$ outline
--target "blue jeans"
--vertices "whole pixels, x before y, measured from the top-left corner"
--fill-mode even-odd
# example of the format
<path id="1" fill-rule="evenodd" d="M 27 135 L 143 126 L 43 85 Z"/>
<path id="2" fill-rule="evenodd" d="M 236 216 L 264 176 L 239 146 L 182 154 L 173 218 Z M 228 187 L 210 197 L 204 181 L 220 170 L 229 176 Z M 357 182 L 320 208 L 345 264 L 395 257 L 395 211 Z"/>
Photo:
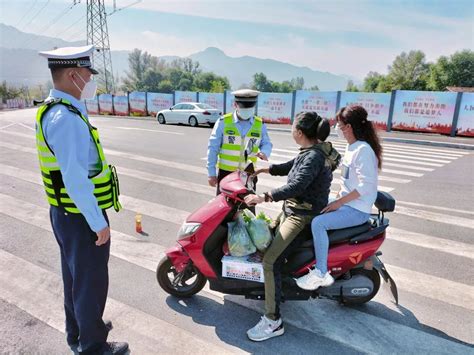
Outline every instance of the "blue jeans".
<path id="1" fill-rule="evenodd" d="M 338 210 L 322 214 L 317 216 L 313 219 L 311 224 L 316 258 L 316 268 L 324 275 L 327 271 L 327 264 L 329 244 L 329 240 L 327 230 L 341 229 L 359 225 L 364 223 L 369 220 L 370 214 L 358 210 L 346 205 L 342 205 Z"/>

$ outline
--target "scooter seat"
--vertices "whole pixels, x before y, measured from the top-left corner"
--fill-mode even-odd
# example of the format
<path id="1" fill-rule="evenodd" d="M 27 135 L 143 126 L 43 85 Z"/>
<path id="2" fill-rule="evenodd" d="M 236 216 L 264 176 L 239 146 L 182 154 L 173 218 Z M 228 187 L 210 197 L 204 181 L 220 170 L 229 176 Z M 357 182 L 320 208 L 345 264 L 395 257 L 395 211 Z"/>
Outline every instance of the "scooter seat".
<path id="1" fill-rule="evenodd" d="M 371 223 L 369 221 L 361 225 L 356 226 L 343 229 L 333 230 L 328 230 L 329 244 L 331 245 L 345 242 L 358 235 L 369 231 L 371 227 Z M 309 239 L 306 240 L 299 246 L 305 248 L 313 247 L 313 241 L 312 236 L 310 231 Z M 308 232 L 304 231 L 303 232 Z"/>

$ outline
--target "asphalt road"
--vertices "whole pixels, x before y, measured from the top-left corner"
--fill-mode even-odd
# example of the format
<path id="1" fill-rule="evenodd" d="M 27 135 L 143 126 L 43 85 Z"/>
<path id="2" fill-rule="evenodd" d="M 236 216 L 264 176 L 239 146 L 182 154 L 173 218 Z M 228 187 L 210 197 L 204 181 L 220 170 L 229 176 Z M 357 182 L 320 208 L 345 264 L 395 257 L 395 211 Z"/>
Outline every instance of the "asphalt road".
<path id="1" fill-rule="evenodd" d="M 471 151 L 388 142 L 384 144 L 385 160 L 379 183 L 380 189 L 390 192 L 397 200 L 396 212 L 388 215 L 390 222 L 388 237 L 382 248 L 382 259 L 398 285 L 400 305 L 393 305 L 386 289 L 382 288 L 374 300 L 359 308 L 347 308 L 330 301 L 288 302 L 281 308 L 286 324 L 286 335 L 263 343 L 251 343 L 244 333 L 258 321 L 263 304 L 232 296 L 225 296 L 204 290 L 193 298 L 185 301 L 172 298 L 158 287 L 154 271 L 165 248 L 174 245 L 176 233 L 185 216 L 212 198 L 213 189 L 207 186 L 205 159 L 210 127 L 161 126 L 155 121 L 92 116 L 91 122 L 98 127 L 109 162 L 117 166 L 124 208 L 119 214 L 109 212 L 113 231 L 109 297 L 106 314 L 116 325 L 109 338 L 129 341 L 133 353 L 208 353 L 244 352 L 253 353 L 399 353 L 473 353 L 474 331 L 474 252 L 473 239 L 474 155 Z M 34 110 L 0 112 L 0 224 L 0 353 L 68 353 L 63 332 L 62 291 L 58 248 L 50 229 L 47 206 L 39 177 L 34 138 Z M 283 162 L 296 155 L 296 147 L 289 133 L 270 131 L 274 147 L 271 162 Z M 265 176 L 260 181 L 259 190 L 264 191 L 283 183 L 285 179 Z M 143 229 L 148 235 L 138 235 L 134 229 L 135 212 L 143 213 Z M 265 212 L 275 216 L 278 206 L 267 206 Z M 344 143 L 336 139 L 333 144 L 342 152 Z"/>

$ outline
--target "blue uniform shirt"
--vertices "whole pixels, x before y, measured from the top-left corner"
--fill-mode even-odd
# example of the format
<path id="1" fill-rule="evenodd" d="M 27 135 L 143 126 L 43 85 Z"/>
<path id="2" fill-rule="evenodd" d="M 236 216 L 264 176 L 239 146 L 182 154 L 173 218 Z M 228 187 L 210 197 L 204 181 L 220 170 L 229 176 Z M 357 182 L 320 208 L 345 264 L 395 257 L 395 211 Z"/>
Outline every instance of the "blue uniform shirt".
<path id="1" fill-rule="evenodd" d="M 222 117 L 216 122 L 208 142 L 207 162 L 208 176 L 213 177 L 217 176 L 216 166 L 218 159 L 218 155 L 222 145 L 223 139 L 224 121 Z M 268 135 L 267 129 L 265 123 L 262 126 L 262 136 L 259 148 L 259 150 L 269 158 L 271 154 L 273 146 Z M 254 122 L 254 117 L 247 121 L 243 120 L 239 120 L 234 110 L 233 116 L 234 122 L 239 131 L 240 135 L 244 137 L 252 126 Z"/>
<path id="2" fill-rule="evenodd" d="M 98 232 L 108 225 L 93 193 L 94 185 L 88 177 L 97 173 L 100 169 L 100 161 L 96 146 L 92 139 L 88 127 L 79 116 L 70 111 L 63 105 L 56 105 L 47 112 L 43 118 L 42 125 L 45 138 L 54 153 L 59 165 L 65 187 L 69 195 L 83 215 L 94 232 Z M 84 104 L 69 94 L 53 89 L 48 98 L 59 98 L 66 99 L 87 118 L 87 112 Z"/>

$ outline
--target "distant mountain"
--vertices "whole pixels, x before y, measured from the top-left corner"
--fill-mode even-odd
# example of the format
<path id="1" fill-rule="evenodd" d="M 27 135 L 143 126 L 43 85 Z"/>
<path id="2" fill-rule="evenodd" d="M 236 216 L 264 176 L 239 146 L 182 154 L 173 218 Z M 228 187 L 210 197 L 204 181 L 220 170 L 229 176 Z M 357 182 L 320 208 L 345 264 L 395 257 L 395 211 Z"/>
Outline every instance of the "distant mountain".
<path id="1" fill-rule="evenodd" d="M 38 51 L 42 50 L 53 49 L 54 47 L 77 46 L 85 45 L 85 41 L 68 42 L 59 38 L 48 37 L 20 31 L 14 27 L 0 23 L 0 47 L 14 49 L 29 49 Z"/>
<path id="2" fill-rule="evenodd" d="M 263 59 L 247 56 L 235 58 L 227 56 L 223 51 L 217 48 L 211 47 L 203 51 L 190 55 L 191 59 L 199 61 L 204 70 L 228 77 L 232 87 L 236 89 L 242 85 L 251 83 L 253 75 L 258 72 L 263 72 L 270 80 L 277 81 L 289 80 L 298 77 L 303 77 L 305 81 L 305 86 L 310 87 L 316 85 L 322 90 L 344 90 L 347 84 L 348 77 L 314 70 L 270 59 Z M 40 50 L 48 50 L 56 47 L 85 45 L 85 41 L 68 42 L 61 39 L 27 33 L 21 31 L 11 26 L 0 24 L 0 81 L 6 80 L 10 83 L 18 85 L 32 85 L 43 84 L 50 80 L 50 74 L 44 59 L 36 54 Z M 129 51 L 111 51 L 114 76 L 123 77 L 128 68 L 128 57 Z M 180 57 L 172 56 L 159 57 L 169 62 Z"/>
<path id="3" fill-rule="evenodd" d="M 345 90 L 348 80 L 346 77 L 324 72 L 313 70 L 307 67 L 301 67 L 286 63 L 270 59 L 263 59 L 247 56 L 235 58 L 227 56 L 224 52 L 217 48 L 211 47 L 203 51 L 195 54 L 189 55 L 191 59 L 199 61 L 203 69 L 212 71 L 220 75 L 224 75 L 228 77 L 233 88 L 237 88 L 243 84 L 252 82 L 252 78 L 255 73 L 262 72 L 266 75 L 268 79 L 275 81 L 283 81 L 298 77 L 303 77 L 305 81 L 305 86 L 310 87 L 316 85 L 322 90 Z"/>
<path id="4" fill-rule="evenodd" d="M 79 46 L 87 44 L 85 41 L 68 42 L 58 38 L 37 35 L 20 31 L 13 27 L 0 23 L 0 81 L 6 80 L 8 82 L 15 85 L 32 85 L 45 84 L 50 78 L 50 73 L 47 67 L 45 59 L 38 55 L 38 51 L 54 49 L 56 47 Z M 112 58 L 114 75 L 118 74 L 122 76 L 128 67 L 128 51 L 112 51 Z"/>

